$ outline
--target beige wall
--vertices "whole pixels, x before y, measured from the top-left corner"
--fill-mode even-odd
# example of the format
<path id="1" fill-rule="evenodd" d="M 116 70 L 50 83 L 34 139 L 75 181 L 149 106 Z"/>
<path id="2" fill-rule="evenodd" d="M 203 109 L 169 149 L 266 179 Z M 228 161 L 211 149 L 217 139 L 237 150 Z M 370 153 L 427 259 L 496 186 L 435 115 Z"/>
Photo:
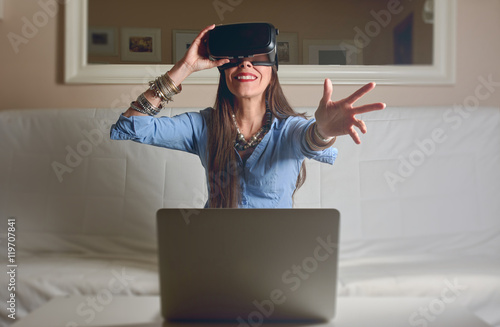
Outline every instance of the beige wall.
<path id="1" fill-rule="evenodd" d="M 41 4 L 49 0 L 4 0 L 4 18 L 0 23 L 1 44 L 0 49 L 0 109 L 37 108 L 86 108 L 126 106 L 128 102 L 140 92 L 140 87 L 133 85 L 63 85 L 63 39 L 64 31 L 62 10 L 53 18 L 41 15 Z M 484 0 L 478 1 L 458 0 L 457 83 L 451 86 L 387 86 L 381 85 L 365 98 L 362 102 L 383 101 L 392 106 L 446 105 L 461 104 L 470 95 L 474 95 L 479 77 L 491 75 L 492 80 L 500 82 L 500 65 L 498 61 L 500 50 L 500 40 L 497 36 L 500 31 L 500 0 Z M 173 105 L 179 107 L 203 107 L 212 105 L 216 86 L 198 85 L 186 85 L 183 92 L 177 96 Z M 284 85 L 285 92 L 293 106 L 316 106 L 322 94 L 322 86 Z M 29 31 L 29 35 L 15 52 L 7 37 L 10 32 L 22 36 L 22 30 L 27 21 L 33 22 L 36 18 L 39 27 Z M 500 106 L 500 89 L 497 85 L 494 93 L 481 101 L 481 105 Z M 334 90 L 334 98 L 345 97 L 359 86 L 337 85 Z"/>
<path id="2" fill-rule="evenodd" d="M 388 19 L 383 14 L 379 14 L 386 25 L 376 37 L 370 39 L 368 46 L 363 50 L 363 63 L 369 65 L 385 65 L 394 63 L 394 51 L 393 34 L 395 27 L 411 14 L 413 14 L 413 49 L 412 58 L 414 64 L 426 65 L 432 63 L 433 47 L 433 24 L 427 24 L 423 21 L 421 13 L 422 13 L 425 1 L 402 1 L 400 6 L 396 7 L 402 11 Z M 368 13 L 373 9 L 377 14 L 381 11 L 387 11 L 389 0 L 384 0 L 379 8 L 365 9 Z M 366 23 L 375 19 L 371 14 Z M 362 27 L 368 25 L 361 25 Z"/>

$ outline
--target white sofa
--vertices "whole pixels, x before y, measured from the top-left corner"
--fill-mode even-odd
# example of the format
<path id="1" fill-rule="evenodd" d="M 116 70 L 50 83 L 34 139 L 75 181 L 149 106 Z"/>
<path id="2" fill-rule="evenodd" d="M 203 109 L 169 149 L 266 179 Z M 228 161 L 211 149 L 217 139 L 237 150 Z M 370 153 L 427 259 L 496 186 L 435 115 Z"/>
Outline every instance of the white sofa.
<path id="1" fill-rule="evenodd" d="M 451 299 L 463 305 L 493 326 L 500 326 L 500 108 L 482 108 L 469 112 L 452 107 L 388 108 L 383 111 L 364 115 L 369 131 L 356 146 L 348 136 L 337 139 L 339 157 L 333 166 L 307 161 L 307 182 L 296 194 L 295 207 L 335 207 L 342 213 L 338 296 L 426 296 L 434 299 L 426 310 L 437 315 Z M 73 294 L 88 295 L 98 300 L 117 294 L 134 296 L 158 294 L 155 225 L 155 212 L 161 207 L 203 207 L 206 195 L 204 173 L 197 157 L 185 153 L 128 142 L 109 140 L 109 128 L 121 111 L 106 109 L 39 109 L 0 111 L 0 208 L 2 245 L 6 242 L 7 219 L 15 216 L 16 238 L 16 318 L 20 319 L 53 297 Z M 83 326 L 89 317 L 86 302 L 76 308 Z M 1 309 L 0 326 L 12 324 L 8 311 Z M 170 115 L 198 109 L 166 109 L 163 114 Z M 0 291 L 2 302 L 9 298 L 8 286 L 1 286 Z M 421 311 L 415 307 L 415 317 L 409 317 L 409 325 L 416 325 Z M 312 114 L 315 108 L 296 108 Z M 7 265 L 2 254 L 2 266 Z"/>

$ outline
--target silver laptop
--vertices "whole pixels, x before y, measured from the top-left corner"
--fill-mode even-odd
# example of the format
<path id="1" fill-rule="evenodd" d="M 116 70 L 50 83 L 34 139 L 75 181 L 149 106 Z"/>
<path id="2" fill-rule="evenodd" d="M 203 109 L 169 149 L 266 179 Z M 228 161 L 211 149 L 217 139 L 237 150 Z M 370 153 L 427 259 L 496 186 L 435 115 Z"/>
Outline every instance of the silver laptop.
<path id="1" fill-rule="evenodd" d="M 162 315 L 166 321 L 213 322 L 234 322 L 242 326 L 254 326 L 266 322 L 323 322 L 333 319 L 335 312 L 339 224 L 339 212 L 334 209 L 160 209 L 157 214 L 159 250 L 159 266 Z"/>

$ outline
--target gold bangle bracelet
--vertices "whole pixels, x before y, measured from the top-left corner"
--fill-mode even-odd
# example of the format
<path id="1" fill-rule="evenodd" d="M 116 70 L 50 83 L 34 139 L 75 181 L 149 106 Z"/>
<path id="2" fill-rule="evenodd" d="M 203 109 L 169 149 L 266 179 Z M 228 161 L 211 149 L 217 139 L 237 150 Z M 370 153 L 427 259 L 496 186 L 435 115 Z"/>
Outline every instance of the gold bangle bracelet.
<path id="1" fill-rule="evenodd" d="M 169 103 L 167 102 L 173 101 L 172 96 L 180 93 L 183 87 L 178 87 L 173 81 L 167 73 L 158 77 L 154 80 L 149 82 L 150 89 L 154 91 L 156 97 L 161 99 L 162 103 L 164 102 Z"/>
<path id="2" fill-rule="evenodd" d="M 307 129 L 305 137 L 306 137 L 306 141 L 311 149 L 314 151 L 321 151 L 326 149 L 330 147 L 335 143 L 336 139 L 336 137 L 331 138 L 328 142 L 321 142 L 321 144 L 316 140 L 317 138 L 321 141 L 322 139 L 324 139 L 317 135 L 317 133 L 315 130 L 315 123 L 314 123 Z"/>
<path id="3" fill-rule="evenodd" d="M 329 143 L 334 137 L 325 138 L 319 133 L 316 122 L 312 124 L 314 125 L 313 127 L 315 136 L 320 140 L 325 143 Z"/>

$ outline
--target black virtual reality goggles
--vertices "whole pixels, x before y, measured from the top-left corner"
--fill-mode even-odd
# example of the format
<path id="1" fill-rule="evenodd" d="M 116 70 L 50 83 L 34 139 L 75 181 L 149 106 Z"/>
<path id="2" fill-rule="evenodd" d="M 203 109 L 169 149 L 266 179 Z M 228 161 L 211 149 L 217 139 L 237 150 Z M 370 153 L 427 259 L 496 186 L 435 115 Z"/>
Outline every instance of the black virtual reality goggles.
<path id="1" fill-rule="evenodd" d="M 240 23 L 238 24 L 219 25 L 209 32 L 208 37 L 208 48 L 209 58 L 213 60 L 226 59 L 230 59 L 230 62 L 219 67 L 220 71 L 230 67 L 235 67 L 244 60 L 251 61 L 253 65 L 271 66 L 276 65 L 278 68 L 277 47 L 276 37 L 279 32 L 272 24 L 266 23 Z"/>

